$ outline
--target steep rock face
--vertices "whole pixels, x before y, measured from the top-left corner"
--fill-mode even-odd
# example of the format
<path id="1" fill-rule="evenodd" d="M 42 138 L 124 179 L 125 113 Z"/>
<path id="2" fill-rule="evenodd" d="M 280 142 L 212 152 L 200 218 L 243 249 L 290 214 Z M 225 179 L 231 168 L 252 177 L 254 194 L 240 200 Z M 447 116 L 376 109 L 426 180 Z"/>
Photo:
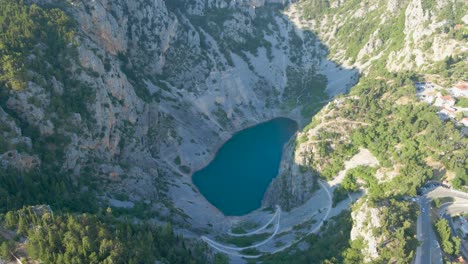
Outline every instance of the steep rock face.
<path id="1" fill-rule="evenodd" d="M 357 71 L 343 69 L 325 58 L 327 51 L 317 38 L 310 32 L 296 28 L 282 12 L 282 6 L 268 1 L 169 1 L 155 0 L 119 1 L 98 0 L 94 1 L 74 1 L 65 9 L 77 21 L 76 56 L 70 63 L 70 77 L 77 85 L 77 96 L 73 103 L 79 102 L 85 111 L 63 114 L 54 112 L 56 100 L 71 91 L 53 76 L 44 83 L 30 82 L 27 88 L 19 92 L 11 92 L 5 106 L 9 111 L 0 111 L 0 120 L 10 120 L 19 117 L 24 125 L 11 124 L 11 133 L 4 135 L 9 142 L 23 142 L 31 152 L 31 138 L 22 136 L 23 130 L 29 126 L 37 127 L 41 136 L 52 139 L 61 138 L 60 144 L 45 144 L 46 148 L 63 146 L 63 158 L 60 162 L 61 170 L 77 178 L 88 174 L 105 192 L 103 199 L 115 202 L 115 195 L 124 194 L 132 201 L 148 204 L 162 216 L 169 216 L 182 221 L 189 219 L 193 227 L 205 227 L 210 221 L 214 229 L 222 227 L 222 214 L 213 208 L 193 187 L 190 177 L 192 172 L 206 165 L 214 156 L 217 148 L 237 131 L 260 122 L 279 116 L 286 116 L 295 119 L 302 125 L 310 118 L 319 101 L 326 100 L 331 95 L 348 89 L 356 81 Z M 286 181 L 277 181 L 266 196 L 269 203 L 292 207 L 306 200 L 311 195 L 312 177 L 297 178 L 292 173 Z M 41 164 L 41 159 L 19 152 L 0 157 L 4 166 L 18 166 L 8 159 L 13 155 L 30 164 Z M 291 199 L 287 201 L 277 195 L 277 189 L 282 189 Z M 59 4 L 60 0 L 33 1 L 40 4 Z M 292 156 L 292 145 L 286 149 L 286 157 Z M 283 163 L 285 169 L 296 166 Z M 341 82 L 333 82 L 332 78 L 338 78 Z"/>
<path id="2" fill-rule="evenodd" d="M 467 46 L 454 39 L 449 38 L 444 34 L 439 33 L 446 27 L 452 27 L 451 22 L 445 19 L 437 19 L 437 15 L 428 10 L 424 10 L 422 5 L 421 0 L 414 0 L 409 3 L 405 12 L 405 26 L 404 30 L 405 36 L 405 42 L 403 50 L 392 52 L 389 56 L 388 68 L 393 71 L 416 69 L 426 66 L 435 61 L 441 61 L 454 54 L 462 53 L 468 50 Z M 446 8 L 449 3 L 448 1 L 438 1 L 436 6 L 440 9 Z M 426 43 L 432 44 L 430 49 L 424 48 L 427 44 Z"/>
<path id="3" fill-rule="evenodd" d="M 375 235 L 379 233 L 374 230 L 381 228 L 381 218 L 379 217 L 380 213 L 377 208 L 373 208 L 368 206 L 367 201 L 363 201 L 359 208 L 352 212 L 353 226 L 351 233 L 351 240 L 355 240 L 359 238 L 362 238 L 367 246 L 362 249 L 362 253 L 364 257 L 365 262 L 369 262 L 379 256 L 377 251 L 379 243 L 380 238 Z"/>
<path id="4" fill-rule="evenodd" d="M 449 56 L 460 55 L 468 52 L 468 47 L 462 37 L 468 25 L 463 18 L 464 14 L 462 10 L 466 10 L 466 4 L 454 0 L 448 1 L 444 0 L 434 1 L 408 0 L 406 1 L 366 1 L 359 4 L 343 1 L 331 1 L 328 9 L 323 12 L 319 17 L 311 20 L 296 20 L 299 27 L 308 28 L 313 28 L 331 49 L 331 57 L 347 66 L 359 68 L 364 73 L 368 72 L 371 62 L 381 58 L 386 58 L 386 63 L 382 66 L 391 71 L 415 70 L 424 71 L 430 70 L 433 64 L 444 60 Z M 308 0 L 292 5 L 292 9 L 302 10 L 295 15 L 306 19 L 312 11 L 307 9 Z M 459 36 L 453 39 L 453 35 Z"/>
<path id="5" fill-rule="evenodd" d="M 302 204 L 310 198 L 314 191 L 318 187 L 316 181 L 317 177 L 318 176 L 307 170 L 305 170 L 302 161 L 298 160 L 298 157 L 293 156 L 295 153 L 295 147 L 296 143 L 295 138 L 289 142 L 285 148 L 283 159 L 280 166 L 280 171 L 278 176 L 272 183 L 266 193 L 262 205 L 272 207 L 279 204 L 285 210 L 289 210 L 298 205 Z"/>

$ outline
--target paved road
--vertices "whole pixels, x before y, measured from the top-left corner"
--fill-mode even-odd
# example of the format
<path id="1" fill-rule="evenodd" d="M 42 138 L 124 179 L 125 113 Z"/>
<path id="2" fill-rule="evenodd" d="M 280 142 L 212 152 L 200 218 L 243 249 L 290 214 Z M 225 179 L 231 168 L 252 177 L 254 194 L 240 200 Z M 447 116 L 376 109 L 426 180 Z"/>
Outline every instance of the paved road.
<path id="1" fill-rule="evenodd" d="M 468 199 L 468 194 L 463 192 L 446 188 L 442 187 L 437 187 L 426 194 L 427 197 L 432 198 L 450 197 L 455 198 Z"/>
<path id="2" fill-rule="evenodd" d="M 417 236 L 418 239 L 421 243 L 420 247 L 418 247 L 416 254 L 416 264 L 442 264 L 442 253 L 437 241 L 435 233 L 433 229 L 431 220 L 430 215 L 430 204 L 431 200 L 425 196 L 421 196 L 419 200 L 420 208 L 420 213 L 418 217 Z"/>
<path id="3" fill-rule="evenodd" d="M 422 264 L 443 263 L 442 256 L 442 252 L 438 243 L 437 238 L 433 229 L 430 214 L 430 203 L 433 198 L 450 197 L 463 201 L 468 201 L 468 194 L 460 191 L 453 190 L 439 186 L 429 191 L 427 194 L 420 196 L 419 202 L 421 211 L 418 217 L 417 230 L 417 237 L 421 244 L 417 249 L 416 255 L 415 264 Z M 463 211 L 464 210 L 468 210 L 468 204 L 458 204 L 446 203 L 441 206 L 439 213 L 447 211 L 450 214 Z"/>
<path id="4" fill-rule="evenodd" d="M 450 215 L 457 215 L 461 213 L 465 213 L 468 212 L 468 201 L 467 199 L 466 203 L 453 203 L 447 206 L 443 212 L 445 212 L 449 214 Z"/>

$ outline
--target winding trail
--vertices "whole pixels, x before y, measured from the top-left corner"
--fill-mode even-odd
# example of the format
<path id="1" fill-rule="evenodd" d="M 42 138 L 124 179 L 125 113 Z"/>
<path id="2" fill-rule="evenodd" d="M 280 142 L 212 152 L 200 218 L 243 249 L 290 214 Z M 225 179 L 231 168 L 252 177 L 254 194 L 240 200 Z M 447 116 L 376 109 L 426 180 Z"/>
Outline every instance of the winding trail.
<path id="1" fill-rule="evenodd" d="M 272 254 L 277 253 L 286 249 L 290 247 L 296 243 L 299 240 L 306 236 L 316 232 L 321 228 L 325 220 L 327 220 L 332 208 L 332 196 L 328 188 L 323 184 L 321 180 L 319 180 L 318 183 L 323 187 L 326 192 L 329 199 L 329 203 L 327 209 L 327 211 L 325 215 L 322 219 L 318 226 L 316 227 L 312 230 L 307 233 L 302 237 L 291 242 L 289 244 L 275 250 L 269 253 Z"/>
<path id="2" fill-rule="evenodd" d="M 249 233 L 243 234 L 239 236 L 244 236 L 257 233 L 265 228 L 274 221 L 276 216 L 276 225 L 275 230 L 270 237 L 256 244 L 250 246 L 244 247 L 236 247 L 224 245 L 209 238 L 205 236 L 202 236 L 201 239 L 206 242 L 213 248 L 219 251 L 227 254 L 244 258 L 249 258 L 251 259 L 260 257 L 266 253 L 269 254 L 273 254 L 285 250 L 293 245 L 303 237 L 316 232 L 321 228 L 325 220 L 327 220 L 332 209 L 332 195 L 328 187 L 320 180 L 318 182 L 325 191 L 329 199 L 326 213 L 319 224 L 313 229 L 299 238 L 300 239 L 295 239 L 286 245 L 280 248 L 274 250 L 270 252 L 262 252 L 262 254 L 254 255 L 245 255 L 238 252 L 240 251 L 252 248 L 256 248 L 265 244 L 272 240 L 280 230 L 281 208 L 277 205 L 277 210 L 274 216 L 270 220 L 269 222 L 260 228 Z"/>
<path id="3" fill-rule="evenodd" d="M 200 237 L 202 238 L 202 239 L 210 244 L 213 244 L 219 247 L 230 250 L 236 250 L 238 251 L 246 249 L 253 248 L 260 246 L 267 243 L 268 242 L 278 233 L 280 226 L 281 210 L 278 205 L 279 211 L 279 213 L 277 219 L 276 226 L 275 230 L 272 235 L 260 243 L 245 247 L 237 247 L 227 246 L 217 242 L 205 236 Z"/>
<path id="4" fill-rule="evenodd" d="M 263 226 L 253 231 L 246 233 L 237 234 L 230 231 L 228 231 L 228 235 L 236 237 L 247 236 L 259 233 L 261 231 L 267 228 L 281 212 L 281 210 L 279 206 L 276 206 L 277 209 L 276 209 L 275 213 L 269 221 Z"/>

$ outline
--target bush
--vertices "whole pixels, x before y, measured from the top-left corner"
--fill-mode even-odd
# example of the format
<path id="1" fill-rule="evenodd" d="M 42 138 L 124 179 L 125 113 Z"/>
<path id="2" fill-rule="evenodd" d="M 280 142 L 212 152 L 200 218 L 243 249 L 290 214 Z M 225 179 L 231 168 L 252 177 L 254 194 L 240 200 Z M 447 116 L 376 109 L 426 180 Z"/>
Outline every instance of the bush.
<path id="1" fill-rule="evenodd" d="M 0 256 L 5 259 L 7 260 L 11 260 L 13 258 L 12 253 L 14 251 L 15 247 L 15 243 L 12 241 L 5 241 L 0 244 Z"/>
<path id="2" fill-rule="evenodd" d="M 348 191 L 341 186 L 337 186 L 333 192 L 332 206 L 334 207 L 340 202 L 344 200 L 348 197 Z"/>

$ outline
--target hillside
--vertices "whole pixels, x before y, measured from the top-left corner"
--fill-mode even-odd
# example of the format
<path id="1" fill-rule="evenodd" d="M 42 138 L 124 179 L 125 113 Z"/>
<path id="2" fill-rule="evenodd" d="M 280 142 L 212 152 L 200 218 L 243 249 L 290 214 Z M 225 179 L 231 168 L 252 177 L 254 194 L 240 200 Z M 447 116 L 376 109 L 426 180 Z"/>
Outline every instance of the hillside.
<path id="1" fill-rule="evenodd" d="M 263 209 L 279 205 L 289 226 L 269 244 L 242 253 L 250 255 L 260 254 L 264 263 L 304 262 L 314 259 L 322 263 L 410 262 L 415 255 L 417 206 L 403 197 L 413 197 L 427 180 L 445 181 L 462 190 L 468 183 L 468 142 L 462 122 L 463 110 L 445 120 L 439 118 L 440 108 L 422 101 L 414 83 L 430 82 L 440 85 L 443 94 L 460 81 L 467 80 L 468 26 L 467 4 L 462 1 L 409 0 L 405 1 L 326 1 L 304 0 L 291 3 L 275 1 L 147 0 L 124 1 L 40 0 L 0 0 L 0 254 L 5 261 L 20 258 L 48 263 L 206 263 L 246 262 L 240 258 L 222 254 L 211 244 L 202 242 L 201 236 L 224 237 L 240 219 L 226 217 L 212 207 L 193 185 L 190 175 L 211 162 L 221 145 L 235 133 L 250 126 L 281 116 L 295 120 L 303 130 L 285 148 L 279 176 L 271 183 L 264 197 Z M 318 224 L 315 219 L 293 221 L 315 197 L 326 197 L 327 188 L 333 191 L 333 207 Z M 245 218 L 262 219 L 269 213 L 265 210 Z M 320 206 L 326 201 L 317 201 L 318 213 L 324 213 Z M 335 249 L 323 250 L 328 244 L 337 244 Z"/>
<path id="2" fill-rule="evenodd" d="M 440 85 L 439 94 L 449 94 L 451 88 L 461 81 L 466 80 L 467 26 L 466 4 L 459 1 L 395 1 L 381 2 L 331 1 L 323 6 L 319 14 L 314 8 L 319 2 L 301 1 L 290 7 L 288 12 L 301 28 L 311 28 L 331 49 L 330 58 L 350 67 L 358 67 L 363 74 L 357 85 L 352 88 L 350 93 L 339 97 L 322 109 L 298 136 L 296 151 L 296 162 L 318 171 L 321 176 L 329 180 L 334 178 L 358 149 L 368 149 L 380 162 L 376 168 L 363 167 L 355 172 L 347 172 L 341 189 L 335 189 L 335 198 L 342 197 L 342 193 L 355 192 L 364 188 L 365 194 L 352 208 L 353 227 L 350 237 L 350 249 L 343 251 L 344 262 L 354 263 L 357 253 L 359 261 L 384 263 L 396 261 L 410 262 L 416 251 L 416 218 L 418 207 L 410 201 L 404 201 L 401 197 L 414 197 L 421 185 L 430 180 L 445 182 L 461 189 L 468 184 L 468 160 L 466 130 L 460 119 L 466 114 L 461 107 L 450 119 L 441 118 L 441 109 L 422 100 L 417 83 L 432 82 Z"/>

